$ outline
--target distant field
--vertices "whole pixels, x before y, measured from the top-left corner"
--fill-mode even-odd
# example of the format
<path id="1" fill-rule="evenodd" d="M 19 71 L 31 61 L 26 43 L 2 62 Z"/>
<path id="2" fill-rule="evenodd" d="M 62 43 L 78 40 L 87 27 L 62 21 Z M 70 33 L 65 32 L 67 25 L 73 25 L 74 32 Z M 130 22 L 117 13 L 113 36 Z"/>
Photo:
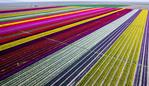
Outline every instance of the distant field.
<path id="1" fill-rule="evenodd" d="M 79 4 L 75 4 L 73 5 L 73 4 L 70 6 L 75 6 L 86 7 L 117 7 L 115 8 L 120 7 L 129 6 L 127 5 L 115 5 L 103 4 L 93 4 L 89 5 Z"/>

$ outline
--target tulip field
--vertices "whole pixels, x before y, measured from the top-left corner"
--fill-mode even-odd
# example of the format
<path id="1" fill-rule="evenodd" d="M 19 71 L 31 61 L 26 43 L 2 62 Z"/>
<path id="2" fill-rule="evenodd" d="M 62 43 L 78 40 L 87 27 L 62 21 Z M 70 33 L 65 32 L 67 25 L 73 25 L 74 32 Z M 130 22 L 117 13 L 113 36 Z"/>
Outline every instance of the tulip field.
<path id="1" fill-rule="evenodd" d="M 87 6 L 73 5 L 71 6 L 52 6 L 44 7 L 28 8 L 20 9 L 0 10 L 0 86 L 149 86 L 149 44 L 149 9 L 139 9 L 107 7 L 99 6 Z"/>

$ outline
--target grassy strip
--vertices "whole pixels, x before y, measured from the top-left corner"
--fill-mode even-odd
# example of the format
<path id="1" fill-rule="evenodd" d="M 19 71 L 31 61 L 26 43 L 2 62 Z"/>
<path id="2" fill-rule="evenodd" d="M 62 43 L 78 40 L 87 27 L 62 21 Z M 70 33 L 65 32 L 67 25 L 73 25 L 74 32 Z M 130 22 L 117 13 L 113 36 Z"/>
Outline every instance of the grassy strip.
<path id="1" fill-rule="evenodd" d="M 36 10 L 28 11 L 18 12 L 10 13 L 0 14 L 0 18 L 5 18 L 18 16 L 27 15 L 40 13 L 45 12 L 49 12 L 53 11 L 66 9 L 71 8 L 79 8 L 77 7 L 63 7 L 59 8 L 54 8 L 41 10 Z"/>

